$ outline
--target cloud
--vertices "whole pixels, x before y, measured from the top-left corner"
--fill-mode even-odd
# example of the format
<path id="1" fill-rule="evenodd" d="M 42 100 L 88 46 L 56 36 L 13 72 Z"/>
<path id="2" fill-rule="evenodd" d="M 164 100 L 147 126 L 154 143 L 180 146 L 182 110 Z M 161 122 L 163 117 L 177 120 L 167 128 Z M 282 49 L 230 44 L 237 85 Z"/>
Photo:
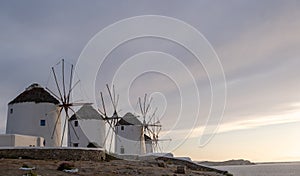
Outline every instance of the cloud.
<path id="1" fill-rule="evenodd" d="M 276 115 L 263 116 L 246 118 L 245 119 L 241 117 L 242 120 L 231 122 L 219 124 L 218 130 L 217 130 L 216 134 L 231 132 L 236 131 L 254 129 L 259 127 L 270 126 L 281 124 L 287 124 L 291 123 L 300 122 L 299 115 L 300 117 L 299 105 L 297 102 L 297 106 L 295 109 L 295 104 L 291 104 L 290 107 L 294 109 L 287 111 L 286 111 Z M 199 126 L 194 129 L 190 131 L 192 129 L 185 129 L 173 131 L 163 131 L 161 135 L 161 136 L 165 136 L 174 137 L 179 140 L 187 138 L 191 139 L 192 138 L 196 138 L 201 139 L 199 138 L 203 135 L 212 135 L 210 134 L 203 134 L 205 126 Z M 192 133 L 188 136 L 186 135 L 190 133 L 191 132 Z"/>
<path id="2" fill-rule="evenodd" d="M 230 41 L 224 45 L 217 48 L 217 52 L 221 56 L 223 65 L 229 77 L 231 74 L 243 76 L 243 69 L 245 74 L 252 70 L 252 72 L 258 69 L 275 64 L 282 59 L 281 56 L 293 56 L 298 52 L 295 47 L 299 43 L 300 39 L 299 35 L 297 35 L 300 28 L 300 22 L 295 19 L 300 15 L 298 10 L 292 7 L 290 8 L 283 9 L 273 16 L 265 20 L 263 20 L 253 23 L 249 22 L 248 28 L 244 29 Z M 286 53 L 287 50 L 294 52 Z M 290 59 L 289 57 L 284 59 Z"/>

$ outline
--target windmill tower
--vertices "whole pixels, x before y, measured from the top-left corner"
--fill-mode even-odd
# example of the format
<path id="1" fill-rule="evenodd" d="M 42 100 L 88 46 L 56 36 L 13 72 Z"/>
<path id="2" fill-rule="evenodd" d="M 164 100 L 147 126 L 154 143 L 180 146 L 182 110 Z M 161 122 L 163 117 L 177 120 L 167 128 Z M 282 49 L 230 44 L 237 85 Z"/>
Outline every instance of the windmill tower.
<path id="1" fill-rule="evenodd" d="M 68 134 L 68 146 L 71 147 L 80 147 L 99 148 L 103 148 L 104 146 L 105 130 L 105 121 L 104 121 L 102 116 L 90 105 L 84 105 L 74 114 L 71 117 L 68 122 L 69 126 L 73 125 L 74 126 L 74 130 L 70 130 Z M 78 138 L 76 136 L 77 134 Z"/>
<path id="2" fill-rule="evenodd" d="M 121 118 L 115 126 L 116 139 L 115 142 L 115 153 L 121 155 L 141 155 L 145 154 L 145 150 L 146 150 L 144 138 L 141 139 L 141 137 L 143 129 L 141 121 L 137 118 L 139 117 L 132 114 L 132 113 L 128 112 Z"/>
<path id="3" fill-rule="evenodd" d="M 43 145 L 49 147 L 53 147 L 60 146 L 61 131 L 60 128 L 56 129 L 52 136 L 51 133 L 55 125 L 61 125 L 61 121 L 58 117 L 60 110 L 58 106 L 59 105 L 59 101 L 47 91 L 43 87 L 36 83 L 30 85 L 26 90 L 19 95 L 8 104 L 8 109 L 6 130 L 6 134 L 17 134 L 24 135 L 39 136 L 44 138 Z"/>
<path id="4" fill-rule="evenodd" d="M 72 102 L 71 98 L 71 94 L 75 87 L 79 84 L 80 80 L 77 80 L 73 85 L 74 70 L 74 66 L 70 63 L 69 70 L 69 78 L 66 79 L 66 73 L 65 62 L 63 58 L 61 61 L 56 64 L 56 67 L 52 66 L 51 71 L 55 85 L 55 90 L 51 90 L 49 87 L 45 87 L 52 95 L 53 96 L 57 98 L 58 102 L 57 104 L 58 108 L 58 113 L 57 115 L 55 124 L 53 129 L 51 133 L 51 139 L 55 138 L 57 131 L 60 131 L 61 127 L 61 121 L 64 116 L 63 123 L 63 127 L 62 129 L 63 131 L 59 141 L 59 145 L 62 146 L 64 141 L 67 128 L 68 128 L 68 131 L 73 130 L 74 134 L 79 141 L 79 136 L 78 136 L 74 127 L 72 123 L 69 123 L 68 127 L 67 125 L 68 120 L 69 122 L 70 116 L 70 111 L 75 114 L 76 113 L 74 109 L 74 107 L 78 106 L 87 105 L 91 105 L 91 103 L 78 103 Z"/>
<path id="5" fill-rule="evenodd" d="M 108 116 L 107 114 L 107 110 L 103 96 L 103 94 L 101 91 L 100 94 L 101 102 L 102 106 L 102 110 L 100 107 L 98 110 L 102 116 L 102 120 L 104 120 L 108 126 L 108 129 L 105 135 L 105 140 L 104 138 L 103 146 L 106 146 L 107 151 L 111 153 L 113 151 L 112 148 L 113 139 L 119 140 L 117 136 L 114 134 L 116 134 L 115 127 L 118 122 L 120 118 L 117 112 L 117 108 L 119 99 L 119 95 L 117 95 L 116 96 L 114 84 L 112 88 L 112 92 L 108 85 L 107 83 L 106 86 L 109 96 L 111 103 L 113 107 L 113 112 L 112 116 Z"/>

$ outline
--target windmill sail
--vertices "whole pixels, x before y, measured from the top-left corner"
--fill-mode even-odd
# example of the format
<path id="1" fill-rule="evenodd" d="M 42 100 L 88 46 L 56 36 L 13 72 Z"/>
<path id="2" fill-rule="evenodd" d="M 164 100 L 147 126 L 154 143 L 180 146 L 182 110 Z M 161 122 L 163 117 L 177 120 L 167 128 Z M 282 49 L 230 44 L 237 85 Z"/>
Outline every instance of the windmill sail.
<path id="1" fill-rule="evenodd" d="M 107 146 L 108 151 L 111 152 L 112 152 L 112 147 L 113 139 L 115 138 L 119 138 L 114 134 L 116 134 L 115 127 L 118 122 L 120 118 L 117 112 L 117 108 L 119 99 L 119 95 L 117 95 L 116 96 L 114 84 L 112 87 L 112 91 L 110 88 L 108 84 L 106 84 L 106 87 L 108 92 L 109 98 L 111 102 L 113 109 L 113 114 L 110 116 L 107 115 L 107 109 L 102 92 L 100 92 L 100 95 L 102 107 L 101 106 L 98 110 L 102 116 L 103 119 L 109 127 L 107 132 L 106 133 L 103 146 Z"/>
<path id="2" fill-rule="evenodd" d="M 55 132 L 58 128 L 62 128 L 56 123 L 61 120 L 64 115 L 63 128 L 62 127 L 63 132 L 60 141 L 60 146 L 62 146 L 65 138 L 66 132 L 66 130 L 70 131 L 70 128 L 74 130 L 74 126 L 72 124 L 68 125 L 67 124 L 67 123 L 70 118 L 70 113 L 75 113 L 74 107 L 76 106 L 80 106 L 85 105 L 91 103 L 76 103 L 71 101 L 71 95 L 73 90 L 79 82 L 79 80 L 74 83 L 76 84 L 73 84 L 74 71 L 74 66 L 71 64 L 69 68 L 69 77 L 67 78 L 65 62 L 65 60 L 63 59 L 51 68 L 52 81 L 53 79 L 55 87 L 50 88 L 49 79 L 46 88 L 51 94 L 59 100 L 59 105 L 58 103 L 59 110 L 58 117 L 51 136 L 53 139 Z M 74 135 L 78 138 L 78 134 Z"/>

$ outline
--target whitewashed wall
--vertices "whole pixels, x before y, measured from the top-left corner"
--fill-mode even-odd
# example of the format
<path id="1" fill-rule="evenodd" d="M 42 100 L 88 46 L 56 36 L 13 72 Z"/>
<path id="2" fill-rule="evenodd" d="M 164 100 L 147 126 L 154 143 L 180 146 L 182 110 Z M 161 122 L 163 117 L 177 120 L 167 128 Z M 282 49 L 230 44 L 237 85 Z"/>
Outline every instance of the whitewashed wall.
<path id="1" fill-rule="evenodd" d="M 115 127 L 117 135 L 116 134 L 115 141 L 115 152 L 116 154 L 137 155 L 145 154 L 146 150 L 144 138 L 141 132 L 142 132 L 142 126 L 128 125 L 123 125 L 124 129 L 125 130 L 121 130 L 122 126 L 117 126 Z M 121 148 L 123 147 L 124 149 L 124 153 L 121 153 Z M 142 138 L 142 142 L 141 140 Z"/>
<path id="2" fill-rule="evenodd" d="M 78 143 L 78 147 L 87 147 L 87 146 L 90 142 L 94 142 L 98 144 L 99 146 L 104 147 L 105 131 L 105 124 L 103 120 L 89 119 L 79 119 L 78 121 L 78 125 L 79 126 L 75 127 L 75 120 L 70 121 L 69 124 L 72 123 L 77 135 L 78 135 L 79 139 L 77 138 L 73 129 L 71 126 L 69 127 L 70 131 L 70 135 L 68 139 L 68 145 L 72 147 L 74 143 Z"/>
<path id="3" fill-rule="evenodd" d="M 0 147 L 30 147 L 28 146 L 35 147 L 41 147 L 43 146 L 43 142 L 44 138 L 40 137 L 32 136 L 23 135 L 9 134 L 4 134 L 0 135 Z"/>
<path id="4" fill-rule="evenodd" d="M 20 103 L 12 104 L 8 105 L 7 123 L 6 128 L 6 134 L 17 134 L 35 136 L 42 136 L 45 140 L 45 146 L 53 147 L 60 146 L 61 136 L 61 122 L 59 118 L 56 130 L 52 140 L 51 138 L 52 132 L 53 132 L 56 120 L 58 116 L 58 106 L 51 103 L 44 103 L 26 102 L 24 103 Z M 46 120 L 46 126 L 40 126 L 40 120 Z M 11 111 L 12 108 L 12 113 Z"/>

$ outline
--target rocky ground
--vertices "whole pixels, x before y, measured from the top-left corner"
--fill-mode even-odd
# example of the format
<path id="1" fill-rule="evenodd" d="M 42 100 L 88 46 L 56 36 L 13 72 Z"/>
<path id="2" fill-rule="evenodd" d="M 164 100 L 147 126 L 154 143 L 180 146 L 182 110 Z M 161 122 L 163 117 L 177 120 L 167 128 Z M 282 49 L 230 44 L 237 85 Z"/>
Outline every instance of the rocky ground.
<path id="1" fill-rule="evenodd" d="M 79 173 L 66 173 L 62 171 L 58 171 L 57 169 L 60 164 L 65 161 L 45 160 L 40 160 L 18 159 L 0 159 L 0 175 L 7 176 L 21 176 L 29 172 L 18 169 L 24 164 L 31 167 L 35 167 L 34 173 L 38 175 L 45 176 L 59 176 L 82 175 L 99 176 L 108 175 L 106 176 L 115 175 L 146 175 L 144 176 L 152 175 L 167 176 L 182 175 L 219 176 L 223 175 L 211 172 L 204 172 L 187 169 L 185 174 L 176 173 L 177 169 L 177 165 L 171 164 L 166 162 L 158 161 L 135 161 L 117 160 L 113 160 L 108 162 L 104 161 L 103 162 L 85 161 L 76 161 L 72 162 L 68 161 L 68 163 L 71 163 L 75 165 L 75 167 L 79 169 Z"/>

